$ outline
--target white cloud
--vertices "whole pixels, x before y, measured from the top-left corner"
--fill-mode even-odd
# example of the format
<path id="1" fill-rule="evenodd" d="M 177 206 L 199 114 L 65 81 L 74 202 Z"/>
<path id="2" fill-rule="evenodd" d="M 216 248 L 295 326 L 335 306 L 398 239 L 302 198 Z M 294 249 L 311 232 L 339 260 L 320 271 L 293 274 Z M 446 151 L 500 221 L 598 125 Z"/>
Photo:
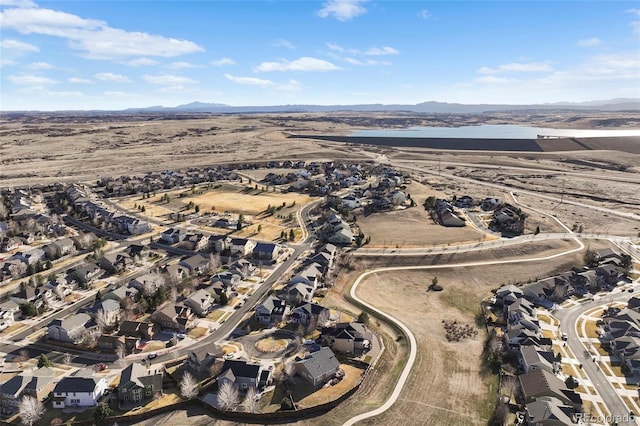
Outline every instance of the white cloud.
<path id="1" fill-rule="evenodd" d="M 55 68 L 55 66 L 45 62 L 35 62 L 25 66 L 30 69 L 41 70 L 46 70 Z"/>
<path id="2" fill-rule="evenodd" d="M 198 68 L 198 66 L 187 62 L 174 62 L 165 66 L 167 67 L 165 68 L 174 69 L 181 69 L 194 68 Z"/>
<path id="3" fill-rule="evenodd" d="M 76 84 L 92 84 L 93 82 L 92 80 L 83 78 L 72 77 L 67 80 L 69 83 Z"/>
<path id="4" fill-rule="evenodd" d="M 395 55 L 399 54 L 399 51 L 391 47 L 385 46 L 381 48 L 373 47 L 367 50 L 364 54 L 367 55 L 374 56 L 391 55 Z"/>
<path id="5" fill-rule="evenodd" d="M 270 87 L 275 86 L 276 83 L 270 80 L 256 78 L 254 77 L 239 77 L 228 74 L 224 74 L 224 77 L 231 81 L 239 84 L 250 85 L 261 87 Z"/>
<path id="6" fill-rule="evenodd" d="M 211 65 L 218 67 L 222 67 L 228 65 L 234 65 L 235 63 L 235 61 L 229 58 L 225 58 L 227 57 L 212 61 L 211 60 Z"/>
<path id="7" fill-rule="evenodd" d="M 640 21 L 633 21 L 629 24 L 632 26 L 634 34 L 635 33 L 640 33 Z M 636 17 L 640 17 L 640 9 L 629 9 L 625 12 L 635 15 Z"/>
<path id="8" fill-rule="evenodd" d="M 509 63 L 500 65 L 496 68 L 481 67 L 478 71 L 478 73 L 483 74 L 491 74 L 509 72 L 536 72 L 551 71 L 554 69 L 546 62 L 535 62 L 531 63 Z"/>
<path id="9" fill-rule="evenodd" d="M 202 47 L 190 41 L 171 38 L 140 32 L 130 32 L 115 28 L 111 28 L 106 22 L 92 19 L 85 19 L 75 15 L 50 9 L 34 8 L 14 8 L 3 10 L 0 14 L 0 22 L 5 29 L 13 29 L 23 34 L 38 34 L 59 37 L 69 40 L 70 47 L 84 52 L 85 57 L 97 59 L 114 59 L 135 56 L 150 56 L 171 57 L 205 50 Z"/>
<path id="10" fill-rule="evenodd" d="M 348 21 L 367 12 L 366 8 L 362 6 L 368 0 L 329 0 L 323 4 L 323 7 L 317 13 L 318 16 L 324 18 L 332 16 L 341 21 Z"/>
<path id="11" fill-rule="evenodd" d="M 293 61 L 288 61 L 284 60 L 280 62 L 264 62 L 254 68 L 254 71 L 259 72 L 284 71 L 317 71 L 321 72 L 339 70 L 340 68 L 329 62 L 321 59 L 310 57 L 302 57 Z"/>
<path id="12" fill-rule="evenodd" d="M 198 82 L 186 77 L 170 75 L 144 75 L 143 78 L 145 81 L 151 84 L 169 85 L 172 86 L 188 84 L 194 84 Z"/>
<path id="13" fill-rule="evenodd" d="M 104 73 L 99 73 L 95 75 L 95 78 L 102 81 L 107 81 L 123 83 L 130 83 L 131 81 L 130 79 L 125 76 L 118 74 L 110 73 L 106 72 Z"/>
<path id="14" fill-rule="evenodd" d="M 500 77 L 490 76 L 484 76 L 476 79 L 475 81 L 483 83 L 496 84 L 503 84 L 513 82 L 517 80 Z"/>
<path id="15" fill-rule="evenodd" d="M 38 6 L 32 1 L 30 0 L 0 0 L 0 5 L 3 6 L 12 6 L 20 8 L 33 8 Z"/>
<path id="16" fill-rule="evenodd" d="M 19 64 L 15 61 L 11 60 L 3 60 L 1 61 L 0 62 L 0 67 L 13 66 Z"/>
<path id="17" fill-rule="evenodd" d="M 135 94 L 127 92 L 117 91 L 106 91 L 102 93 L 106 96 L 123 97 L 127 97 L 136 96 Z"/>
<path id="18" fill-rule="evenodd" d="M 139 58 L 123 62 L 121 62 L 125 65 L 133 67 L 148 66 L 152 66 L 157 64 L 158 62 L 154 60 L 147 58 L 142 57 L 144 58 Z"/>
<path id="19" fill-rule="evenodd" d="M 600 39 L 593 37 L 594 38 L 582 39 L 577 42 L 577 46 L 584 47 L 593 47 L 598 46 L 602 44 L 602 42 Z"/>
<path id="20" fill-rule="evenodd" d="M 369 59 L 365 60 L 367 61 L 363 61 L 350 57 L 347 57 L 343 58 L 344 61 L 353 65 L 366 66 L 384 65 L 386 66 L 391 65 L 391 62 L 387 61 L 381 61 Z"/>
<path id="21" fill-rule="evenodd" d="M 295 47 L 290 41 L 283 39 L 276 39 L 272 44 L 273 47 L 283 47 L 289 49 L 295 49 Z"/>
<path id="22" fill-rule="evenodd" d="M 431 19 L 432 15 L 429 11 L 425 9 L 426 10 L 421 10 L 418 14 L 419 17 L 425 20 Z"/>
<path id="23" fill-rule="evenodd" d="M 37 52 L 40 50 L 37 46 L 27 43 L 22 42 L 15 40 L 10 39 L 1 41 L 0 46 L 5 49 L 13 49 L 25 51 L 30 51 Z"/>
<path id="24" fill-rule="evenodd" d="M 84 93 L 77 91 L 48 91 L 47 94 L 52 96 L 71 97 L 79 97 L 84 96 Z"/>
<path id="25" fill-rule="evenodd" d="M 228 74 L 224 74 L 225 78 L 235 83 L 245 85 L 256 86 L 262 88 L 272 88 L 285 91 L 292 91 L 299 90 L 301 86 L 299 82 L 293 79 L 286 83 L 278 83 L 270 80 L 257 78 L 253 77 L 239 77 Z"/>
<path id="26" fill-rule="evenodd" d="M 20 85 L 27 85 L 29 86 L 38 85 L 38 86 L 57 83 L 54 80 L 44 77 L 29 75 L 11 75 L 7 77 L 12 83 Z"/>

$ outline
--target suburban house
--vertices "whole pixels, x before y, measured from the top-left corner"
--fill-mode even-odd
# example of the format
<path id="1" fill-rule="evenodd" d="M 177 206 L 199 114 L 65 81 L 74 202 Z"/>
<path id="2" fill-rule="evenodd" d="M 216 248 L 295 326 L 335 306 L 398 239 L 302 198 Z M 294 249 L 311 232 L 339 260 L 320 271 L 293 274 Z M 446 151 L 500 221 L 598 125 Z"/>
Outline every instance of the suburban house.
<path id="1" fill-rule="evenodd" d="M 33 287 L 28 286 L 10 296 L 10 300 L 11 300 L 19 305 L 31 303 L 38 309 L 42 308 L 46 304 L 53 300 L 53 292 L 45 286 Z"/>
<path id="2" fill-rule="evenodd" d="M 254 310 L 256 318 L 260 323 L 264 324 L 277 323 L 283 321 L 283 320 L 289 312 L 289 308 L 286 303 L 286 302 L 276 297 L 268 296 L 262 303 L 256 306 Z"/>
<path id="3" fill-rule="evenodd" d="M 520 346 L 519 349 L 519 356 L 518 356 L 521 368 L 526 373 L 536 370 L 543 369 L 551 373 L 555 373 L 560 368 L 558 363 L 555 358 L 555 354 L 551 351 L 536 347 L 532 345 L 527 346 Z"/>
<path id="4" fill-rule="evenodd" d="M 153 336 L 153 324 L 149 322 L 134 321 L 130 320 L 124 320 L 120 326 L 118 334 L 127 337 L 134 337 L 143 340 L 151 340 Z"/>
<path id="5" fill-rule="evenodd" d="M 257 243 L 253 249 L 252 257 L 258 260 L 270 262 L 274 262 L 277 258 L 280 250 L 278 244 L 272 243 Z"/>
<path id="6" fill-rule="evenodd" d="M 250 278 L 256 270 L 256 266 L 249 261 L 243 258 L 241 258 L 231 264 L 229 267 L 228 271 L 233 274 L 239 274 L 242 280 Z"/>
<path id="7" fill-rule="evenodd" d="M 174 304 L 170 302 L 163 307 L 157 310 L 151 316 L 151 320 L 154 324 L 158 324 L 163 330 L 172 331 L 179 333 L 185 333 L 194 327 L 193 320 L 193 315 L 190 308 L 182 304 Z"/>
<path id="8" fill-rule="evenodd" d="M 103 319 L 110 325 L 115 325 L 119 319 L 121 310 L 120 303 L 112 299 L 103 299 L 105 300 L 99 301 L 89 308 L 79 310 L 80 313 L 86 313 L 94 317 L 102 310 Z"/>
<path id="9" fill-rule="evenodd" d="M 331 269 L 333 265 L 335 254 L 337 250 L 336 246 L 332 244 L 326 244 L 321 250 L 309 259 L 309 263 L 316 263 L 321 266 L 327 269 Z"/>
<path id="10" fill-rule="evenodd" d="M 150 252 L 149 247 L 144 245 L 131 244 L 127 249 L 126 251 L 129 257 L 133 258 L 140 259 L 144 258 L 148 256 Z"/>
<path id="11" fill-rule="evenodd" d="M 204 273 L 209 267 L 209 260 L 200 254 L 196 254 L 196 255 L 182 259 L 178 264 L 182 266 L 187 270 L 190 275 L 200 275 Z"/>
<path id="12" fill-rule="evenodd" d="M 75 246 L 73 240 L 70 238 L 66 237 L 57 240 L 50 244 L 56 256 L 61 257 L 75 252 Z"/>
<path id="13" fill-rule="evenodd" d="M 293 310 L 290 316 L 290 322 L 298 324 L 307 325 L 310 321 L 314 320 L 320 327 L 328 321 L 330 312 L 327 308 L 315 303 L 305 303 L 293 309 Z"/>
<path id="14" fill-rule="evenodd" d="M 533 402 L 541 397 L 553 397 L 559 399 L 564 404 L 572 406 L 575 410 L 580 411 L 582 407 L 582 400 L 579 394 L 567 388 L 564 382 L 553 374 L 543 369 L 538 369 L 519 376 L 520 391 L 525 403 Z"/>
<path id="15" fill-rule="evenodd" d="M 230 244 L 229 250 L 231 255 L 237 254 L 243 256 L 249 256 L 252 252 L 256 245 L 254 241 L 248 239 L 240 238 L 232 238 Z"/>
<path id="16" fill-rule="evenodd" d="M 135 302 L 135 301 L 139 300 L 140 296 L 140 291 L 133 287 L 128 287 L 122 286 L 111 291 L 103 295 L 103 299 L 106 300 L 111 299 L 116 301 L 120 303 L 121 302 L 126 299 L 130 299 Z"/>
<path id="17" fill-rule="evenodd" d="M 21 398 L 25 395 L 33 396 L 40 401 L 44 399 L 53 391 L 54 387 L 55 372 L 48 367 L 42 367 L 30 373 L 23 372 L 11 378 L 0 386 L 0 391 L 2 404 L 0 408 L 5 411 L 8 409 L 15 409 L 19 406 Z"/>
<path id="18" fill-rule="evenodd" d="M 72 269 L 70 271 L 69 275 L 84 287 L 88 287 L 93 281 L 101 275 L 102 270 L 96 263 L 90 262 L 92 263 L 87 263 Z"/>
<path id="19" fill-rule="evenodd" d="M 291 305 L 297 305 L 304 302 L 312 302 L 314 293 L 314 288 L 312 284 L 303 282 L 299 282 L 288 286 L 278 295 L 287 301 Z"/>
<path id="20" fill-rule="evenodd" d="M 53 408 L 82 407 L 96 406 L 99 400 L 104 393 L 108 385 L 106 379 L 102 377 L 95 377 L 95 372 L 87 369 L 82 369 L 70 376 L 62 378 L 56 385 L 53 392 Z"/>
<path id="21" fill-rule="evenodd" d="M 20 310 L 19 306 L 15 301 L 11 300 L 7 300 L 7 301 L 0 303 L 0 331 L 1 331 L 15 323 L 14 322 L 22 317 L 22 313 Z"/>
<path id="22" fill-rule="evenodd" d="M 137 278 L 130 280 L 128 286 L 134 288 L 143 294 L 152 294 L 156 292 L 160 286 L 164 284 L 163 278 L 160 274 L 148 273 Z"/>
<path id="23" fill-rule="evenodd" d="M 334 244 L 343 245 L 351 245 L 354 240 L 354 235 L 351 230 L 347 228 L 343 228 L 336 231 L 327 238 L 327 241 Z"/>
<path id="24" fill-rule="evenodd" d="M 348 195 L 350 196 L 343 197 L 342 200 L 342 204 L 351 210 L 352 210 L 361 206 L 361 199 L 352 195 Z"/>
<path id="25" fill-rule="evenodd" d="M 177 243 L 182 240 L 183 235 L 182 231 L 178 229 L 170 228 L 165 231 L 161 234 L 160 239 L 162 243 L 171 245 Z"/>
<path id="26" fill-rule="evenodd" d="M 107 272 L 111 274 L 119 273 L 134 265 L 135 262 L 133 258 L 126 254 L 122 253 L 113 253 L 111 254 L 107 254 L 103 257 L 98 260 L 98 265 Z"/>
<path id="27" fill-rule="evenodd" d="M 244 390 L 248 389 L 252 387 L 257 388 L 259 385 L 260 376 L 262 368 L 260 364 L 255 364 L 247 362 L 243 360 L 225 360 L 221 370 L 221 374 L 218 376 L 217 380 L 220 386 L 227 382 L 237 386 L 239 389 Z"/>
<path id="28" fill-rule="evenodd" d="M 204 288 L 205 290 L 209 292 L 217 303 L 219 303 L 222 295 L 223 294 L 227 295 L 227 299 L 229 299 L 229 287 L 221 281 L 217 280 L 210 285 Z"/>
<path id="29" fill-rule="evenodd" d="M 438 222 L 442 225 L 448 227 L 464 227 L 466 224 L 465 220 L 455 213 L 454 208 L 448 201 L 437 199 L 435 209 L 435 214 Z"/>
<path id="30" fill-rule="evenodd" d="M 566 404 L 558 398 L 552 397 L 541 397 L 532 402 L 525 405 L 526 420 L 526 424 L 533 425 L 569 425 L 578 423 L 575 409 L 571 406 Z"/>
<path id="31" fill-rule="evenodd" d="M 201 317 L 205 317 L 209 313 L 211 309 L 215 304 L 215 300 L 211 293 L 204 289 L 201 289 L 196 291 L 187 297 L 182 303 L 191 308 L 191 311 L 195 314 Z"/>
<path id="32" fill-rule="evenodd" d="M 137 235 L 152 231 L 152 229 L 149 223 L 138 219 L 133 218 L 126 222 L 127 231 L 132 235 Z"/>
<path id="33" fill-rule="evenodd" d="M 103 334 L 98 337 L 97 342 L 98 349 L 110 352 L 114 352 L 121 347 L 125 348 L 125 337 L 118 335 L 111 335 Z"/>
<path id="34" fill-rule="evenodd" d="M 204 374 L 208 377 L 210 377 L 212 367 L 218 362 L 222 363 L 220 359 L 223 355 L 222 352 L 217 353 L 213 353 L 207 352 L 203 354 L 199 357 L 195 352 L 190 352 L 185 362 L 186 367 L 192 370 L 197 374 Z"/>
<path id="35" fill-rule="evenodd" d="M 326 382 L 334 377 L 340 368 L 340 364 L 332 350 L 324 346 L 321 350 L 307 355 L 302 359 L 296 360 L 294 367 L 296 374 L 303 378 L 314 386 L 319 387 L 325 384 Z"/>
<path id="36" fill-rule="evenodd" d="M 371 347 L 371 343 L 373 339 L 373 334 L 368 330 L 364 324 L 355 322 L 347 323 L 337 323 L 335 327 L 323 329 L 322 334 L 322 338 L 330 342 L 331 349 L 336 352 L 349 353 L 362 353 L 368 351 Z"/>
<path id="37" fill-rule="evenodd" d="M 222 283 L 227 286 L 234 287 L 238 285 L 241 280 L 241 275 L 228 271 L 226 272 L 216 274 L 211 277 L 211 282 L 214 283 L 217 281 L 223 282 Z"/>
<path id="38" fill-rule="evenodd" d="M 118 398 L 121 403 L 129 403 L 138 404 L 143 401 L 151 399 L 158 395 L 162 394 L 162 384 L 163 378 L 162 373 L 149 372 L 146 367 L 139 363 L 134 362 L 121 372 L 120 379 L 118 386 Z"/>
<path id="39" fill-rule="evenodd" d="M 189 234 L 184 237 L 182 241 L 181 246 L 189 250 L 196 251 L 201 251 L 206 249 L 209 245 L 209 237 L 200 233 L 195 234 Z"/>
<path id="40" fill-rule="evenodd" d="M 213 248 L 216 253 L 220 253 L 224 251 L 229 250 L 231 245 L 231 238 L 227 236 L 221 235 L 210 235 L 209 238 L 209 246 Z"/>
<path id="41" fill-rule="evenodd" d="M 64 319 L 53 319 L 48 325 L 48 338 L 62 342 L 73 343 L 75 344 L 80 342 L 87 328 L 86 327 L 91 318 L 88 314 L 82 313 L 78 313 Z"/>

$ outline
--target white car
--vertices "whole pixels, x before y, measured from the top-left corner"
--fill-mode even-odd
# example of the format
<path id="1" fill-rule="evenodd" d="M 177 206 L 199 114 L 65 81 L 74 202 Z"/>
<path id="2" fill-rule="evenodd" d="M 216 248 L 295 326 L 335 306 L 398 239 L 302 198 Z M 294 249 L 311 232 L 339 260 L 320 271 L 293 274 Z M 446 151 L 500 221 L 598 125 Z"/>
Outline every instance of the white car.
<path id="1" fill-rule="evenodd" d="M 224 354 L 223 358 L 226 360 L 233 359 L 235 356 L 235 352 L 230 352 L 225 354 Z"/>

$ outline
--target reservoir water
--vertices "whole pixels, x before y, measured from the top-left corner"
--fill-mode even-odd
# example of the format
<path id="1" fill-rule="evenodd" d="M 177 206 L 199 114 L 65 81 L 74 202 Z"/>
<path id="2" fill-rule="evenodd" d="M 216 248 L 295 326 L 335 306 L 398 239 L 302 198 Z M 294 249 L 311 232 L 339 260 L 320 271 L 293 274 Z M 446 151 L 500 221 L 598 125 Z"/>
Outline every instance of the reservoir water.
<path id="1" fill-rule="evenodd" d="M 564 137 L 607 137 L 640 136 L 640 129 L 559 129 L 511 125 L 481 125 L 477 126 L 447 127 L 413 127 L 402 129 L 374 129 L 353 131 L 350 136 L 363 137 L 396 137 L 419 138 L 476 138 L 499 139 L 536 139 L 538 135 Z"/>

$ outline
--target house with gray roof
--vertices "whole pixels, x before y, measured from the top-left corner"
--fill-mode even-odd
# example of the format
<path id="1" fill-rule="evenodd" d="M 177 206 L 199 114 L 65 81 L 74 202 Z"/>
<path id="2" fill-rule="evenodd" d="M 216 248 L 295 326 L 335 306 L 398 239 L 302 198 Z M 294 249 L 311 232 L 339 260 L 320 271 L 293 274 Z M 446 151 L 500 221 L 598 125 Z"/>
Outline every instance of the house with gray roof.
<path id="1" fill-rule="evenodd" d="M 326 328 L 322 329 L 322 339 L 329 342 L 332 350 L 336 352 L 348 353 L 352 354 L 357 353 L 361 353 L 370 349 L 373 335 L 364 324 L 356 322 L 337 323 L 334 327 Z"/>
<path id="2" fill-rule="evenodd" d="M 269 324 L 273 322 L 277 323 L 283 321 L 283 320 L 289 312 L 290 308 L 285 301 L 273 296 L 268 296 L 263 302 L 255 307 L 254 312 L 256 319 L 263 324 Z"/>
<path id="3" fill-rule="evenodd" d="M 196 255 L 185 258 L 180 261 L 179 265 L 183 267 L 187 270 L 190 275 L 199 275 L 204 273 L 209 267 L 209 260 L 200 254 L 196 254 Z"/>
<path id="4" fill-rule="evenodd" d="M 107 380 L 103 377 L 96 377 L 92 370 L 82 369 L 70 376 L 65 377 L 60 380 L 55 387 L 53 393 L 53 408 L 84 407 L 96 406 L 99 400 L 104 393 L 107 387 Z"/>
<path id="5" fill-rule="evenodd" d="M 156 396 L 162 394 L 162 383 L 163 377 L 161 372 L 151 372 L 146 367 L 139 363 L 134 362 L 124 369 L 121 373 L 118 388 L 118 398 L 120 403 L 125 404 L 129 403 L 138 404 L 143 401 L 152 399 Z"/>
<path id="6" fill-rule="evenodd" d="M 139 300 L 140 296 L 140 292 L 136 287 L 131 287 L 121 286 L 103 295 L 103 300 L 111 299 L 120 302 L 128 298 L 135 302 L 135 301 Z"/>
<path id="7" fill-rule="evenodd" d="M 340 364 L 332 350 L 324 346 L 321 350 L 307 355 L 302 359 L 297 360 L 294 365 L 295 373 L 316 387 L 320 387 L 335 376 L 340 367 Z"/>
<path id="8" fill-rule="evenodd" d="M 519 347 L 519 356 L 518 356 L 521 368 L 526 373 L 539 369 L 543 369 L 554 374 L 559 368 L 559 363 L 556 362 L 555 355 L 552 351 L 543 349 L 532 345 Z"/>
<path id="9" fill-rule="evenodd" d="M 64 319 L 53 319 L 48 325 L 48 338 L 64 342 L 77 344 L 81 341 L 84 334 L 91 319 L 89 315 L 85 313 L 79 313 L 70 316 Z"/>
<path id="10" fill-rule="evenodd" d="M 183 302 L 186 305 L 190 307 L 192 312 L 197 315 L 201 317 L 205 317 L 211 310 L 215 303 L 215 299 L 210 292 L 204 289 L 200 289 L 189 295 Z"/>
<path id="11" fill-rule="evenodd" d="M 327 308 L 315 303 L 305 303 L 294 308 L 290 316 L 290 322 L 298 324 L 307 325 L 311 321 L 315 321 L 320 326 L 324 325 L 328 321 L 330 312 Z"/>
<path id="12" fill-rule="evenodd" d="M 526 424 L 533 425 L 549 426 L 556 425 L 560 426 L 573 424 L 577 423 L 576 410 L 571 406 L 564 403 L 560 399 L 553 397 L 542 397 L 534 401 L 526 404 L 525 408 L 526 418 Z"/>
<path id="13" fill-rule="evenodd" d="M 33 396 L 41 401 L 50 394 L 54 387 L 55 372 L 48 367 L 42 367 L 30 373 L 23 372 L 13 377 L 0 385 L 0 394 L 2 395 L 1 402 L 2 400 L 1 408 L 5 410 L 18 407 L 21 399 L 25 395 Z"/>
<path id="14" fill-rule="evenodd" d="M 262 368 L 261 364 L 256 364 L 241 360 L 225 360 L 221 370 L 221 373 L 217 379 L 220 386 L 227 382 L 229 382 L 234 385 L 243 390 L 248 389 L 252 387 L 257 388 L 259 384 Z"/>

